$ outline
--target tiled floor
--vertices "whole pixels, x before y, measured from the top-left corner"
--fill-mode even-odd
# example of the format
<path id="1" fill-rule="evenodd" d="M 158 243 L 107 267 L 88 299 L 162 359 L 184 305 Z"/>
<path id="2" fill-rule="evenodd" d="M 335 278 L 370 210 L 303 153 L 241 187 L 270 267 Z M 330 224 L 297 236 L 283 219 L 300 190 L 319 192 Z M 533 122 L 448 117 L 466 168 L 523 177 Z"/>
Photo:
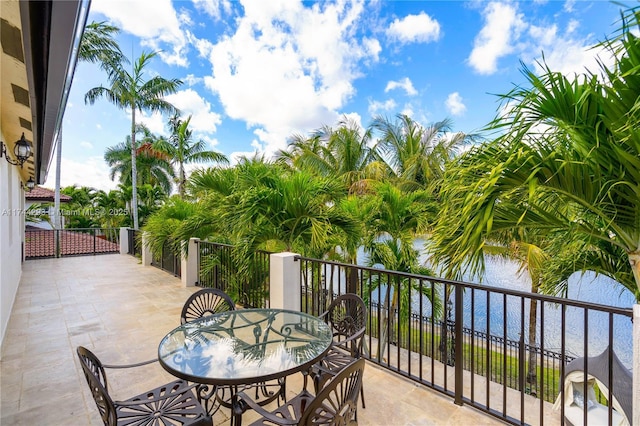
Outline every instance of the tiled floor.
<path id="1" fill-rule="evenodd" d="M 136 258 L 125 255 L 103 255 L 26 261 L 23 265 L 22 278 L 2 348 L 0 364 L 0 426 L 100 425 L 101 421 L 76 357 L 75 349 L 79 344 L 90 348 L 107 364 L 130 363 L 156 357 L 158 343 L 167 332 L 177 326 L 182 305 L 195 288 L 183 288 L 179 280 L 153 267 L 142 267 Z M 358 417 L 360 425 L 489 425 L 502 423 L 467 406 L 456 406 L 452 400 L 368 363 L 365 372 L 364 384 L 367 408 L 359 410 Z M 155 363 L 135 370 L 135 374 L 124 370 L 109 370 L 109 388 L 115 399 L 123 399 L 173 379 Z M 287 387 L 291 395 L 299 387 L 300 379 L 293 376 Z M 215 424 L 230 424 L 225 412 L 215 416 Z"/>

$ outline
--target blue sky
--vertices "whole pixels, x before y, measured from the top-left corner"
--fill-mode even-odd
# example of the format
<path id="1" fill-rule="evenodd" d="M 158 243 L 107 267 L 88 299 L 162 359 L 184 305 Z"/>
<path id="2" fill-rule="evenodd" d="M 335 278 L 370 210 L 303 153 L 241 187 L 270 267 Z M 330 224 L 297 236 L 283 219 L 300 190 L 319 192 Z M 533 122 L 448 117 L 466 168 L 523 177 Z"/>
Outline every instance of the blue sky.
<path id="1" fill-rule="evenodd" d="M 149 75 L 178 78 L 184 82 L 177 93 L 167 98 L 187 116 L 192 115 L 191 126 L 195 137 L 207 141 L 211 147 L 233 159 L 258 152 L 269 156 L 286 146 L 287 138 L 294 134 L 306 135 L 324 125 L 335 126 L 344 115 L 367 127 L 375 115 L 391 117 L 403 112 L 424 125 L 451 118 L 454 131 L 476 132 L 498 113 L 500 95 L 523 82 L 520 62 L 534 69 L 543 52 L 550 69 L 570 74 L 596 68 L 594 44 L 616 31 L 621 6 L 605 1 L 343 1 L 300 2 L 295 0 L 206 0 L 184 1 L 154 0 L 92 0 L 89 21 L 106 21 L 121 28 L 118 40 L 125 55 L 135 59 L 144 51 L 161 51 L 148 68 Z M 77 67 L 63 123 L 62 186 L 74 184 L 104 189 L 115 188 L 103 159 L 105 149 L 125 140 L 130 128 L 130 111 L 121 110 L 104 100 L 85 106 L 84 96 L 88 89 L 107 83 L 105 74 L 91 64 L 80 63 Z M 140 119 L 155 133 L 167 135 L 166 116 L 144 114 Z M 54 187 L 55 163 L 44 186 Z"/>

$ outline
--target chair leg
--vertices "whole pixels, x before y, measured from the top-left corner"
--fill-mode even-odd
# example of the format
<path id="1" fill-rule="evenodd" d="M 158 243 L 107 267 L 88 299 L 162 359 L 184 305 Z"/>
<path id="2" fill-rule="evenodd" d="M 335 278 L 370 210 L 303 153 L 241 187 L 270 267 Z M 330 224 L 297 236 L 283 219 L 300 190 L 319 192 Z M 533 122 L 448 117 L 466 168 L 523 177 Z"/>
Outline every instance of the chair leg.
<path id="1" fill-rule="evenodd" d="M 364 387 L 362 386 L 360 390 L 361 402 L 363 410 L 364 409 L 367 407 L 365 407 L 364 392 Z"/>

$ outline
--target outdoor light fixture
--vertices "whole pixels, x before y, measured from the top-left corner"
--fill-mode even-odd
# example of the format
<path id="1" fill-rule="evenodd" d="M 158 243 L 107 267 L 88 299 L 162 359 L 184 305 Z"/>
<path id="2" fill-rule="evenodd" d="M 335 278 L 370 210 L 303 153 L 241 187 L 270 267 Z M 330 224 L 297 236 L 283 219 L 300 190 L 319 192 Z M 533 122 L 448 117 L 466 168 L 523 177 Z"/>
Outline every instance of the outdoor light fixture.
<path id="1" fill-rule="evenodd" d="M 0 141 L 0 158 L 3 154 L 7 162 L 13 165 L 18 165 L 22 168 L 24 163 L 30 157 L 31 153 L 31 147 L 30 143 L 26 140 L 23 131 L 21 138 L 15 143 L 14 150 L 15 157 L 17 158 L 17 161 L 13 160 L 7 155 L 6 146 L 3 142 Z"/>
<path id="2" fill-rule="evenodd" d="M 31 178 L 31 175 L 25 185 L 25 188 L 27 192 L 30 192 L 35 186 L 35 182 L 32 176 Z"/>

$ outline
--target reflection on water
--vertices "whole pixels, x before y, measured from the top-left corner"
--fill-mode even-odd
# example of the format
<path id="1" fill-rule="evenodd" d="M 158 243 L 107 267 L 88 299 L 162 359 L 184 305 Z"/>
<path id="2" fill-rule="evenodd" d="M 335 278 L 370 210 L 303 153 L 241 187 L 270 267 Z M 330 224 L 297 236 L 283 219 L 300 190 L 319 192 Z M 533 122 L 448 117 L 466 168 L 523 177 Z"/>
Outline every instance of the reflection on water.
<path id="1" fill-rule="evenodd" d="M 566 353 L 575 357 L 585 355 L 585 341 L 587 345 L 586 352 L 590 356 L 599 355 L 609 344 L 609 328 L 613 329 L 613 346 L 616 353 L 625 365 L 631 365 L 632 355 L 632 325 L 629 318 L 598 312 L 576 307 L 567 307 L 565 311 L 565 326 L 564 330 Z M 491 334 L 515 340 L 519 340 L 522 330 L 527 337 L 530 306 L 528 300 L 523 304 L 520 298 L 492 294 L 487 301 L 487 291 L 476 291 L 474 296 L 475 302 L 474 328 L 484 331 L 489 327 Z M 634 303 L 633 295 L 616 282 L 604 276 L 597 276 L 590 272 L 583 275 L 578 273 L 570 276 L 568 296 L 569 299 L 616 307 L 630 308 Z M 562 310 L 558 305 L 547 303 L 537 304 L 537 344 L 545 349 L 560 352 L 562 343 Z M 530 291 L 530 278 L 526 275 L 518 276 L 517 265 L 500 259 L 487 262 L 485 275 L 481 284 L 494 287 L 524 291 Z M 464 297 L 465 325 L 471 326 L 471 295 L 469 291 Z M 487 326 L 486 312 L 490 312 L 490 318 Z M 544 321 L 543 335 L 540 325 Z M 476 279 L 467 281 L 480 282 Z"/>

